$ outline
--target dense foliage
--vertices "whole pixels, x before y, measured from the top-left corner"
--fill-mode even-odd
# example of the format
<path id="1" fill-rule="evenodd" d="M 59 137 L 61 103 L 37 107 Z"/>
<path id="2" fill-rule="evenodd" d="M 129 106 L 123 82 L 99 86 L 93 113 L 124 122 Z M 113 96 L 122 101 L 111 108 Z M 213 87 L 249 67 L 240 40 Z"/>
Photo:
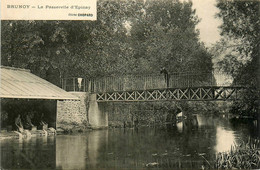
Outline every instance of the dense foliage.
<path id="1" fill-rule="evenodd" d="M 225 152 L 219 153 L 216 156 L 215 168 L 220 169 L 259 169 L 260 167 L 260 151 L 259 153 L 260 144 L 259 146 L 260 141 L 256 139 L 252 139 L 250 137 L 247 143 L 243 142 L 241 144 L 237 144 L 233 146 L 229 152 Z"/>
<path id="2" fill-rule="evenodd" d="M 259 57 L 260 29 L 260 20 L 259 15 L 260 1 L 242 1 L 238 0 L 230 1 L 223 1 L 219 0 L 217 6 L 219 9 L 218 17 L 222 19 L 223 23 L 221 28 L 223 39 L 215 45 L 214 50 L 216 56 L 221 58 L 218 63 L 221 69 L 228 74 L 233 77 L 234 81 L 233 82 L 234 85 L 240 85 L 249 87 L 251 88 L 247 90 L 240 96 L 242 100 L 235 102 L 232 109 L 235 113 L 243 115 L 257 116 L 259 103 L 257 101 L 259 98 L 259 80 L 260 80 L 259 67 L 260 62 Z M 254 90 L 253 94 L 250 89 Z"/>
<path id="3" fill-rule="evenodd" d="M 2 25 L 1 29 L 2 33 L 2 55 L 1 59 L 2 65 L 25 68 L 29 69 L 34 73 L 54 83 L 59 84 L 58 80 L 62 77 L 78 76 L 89 77 L 108 75 L 148 73 L 159 73 L 160 67 L 166 67 L 169 72 L 185 72 L 189 71 L 198 72 L 207 72 L 212 70 L 211 56 L 206 50 L 203 44 L 199 43 L 199 32 L 194 28 L 199 21 L 191 7 L 193 3 L 167 0 L 163 1 L 149 0 L 151 1 L 99 1 L 97 9 L 98 17 L 97 21 L 2 21 Z"/>

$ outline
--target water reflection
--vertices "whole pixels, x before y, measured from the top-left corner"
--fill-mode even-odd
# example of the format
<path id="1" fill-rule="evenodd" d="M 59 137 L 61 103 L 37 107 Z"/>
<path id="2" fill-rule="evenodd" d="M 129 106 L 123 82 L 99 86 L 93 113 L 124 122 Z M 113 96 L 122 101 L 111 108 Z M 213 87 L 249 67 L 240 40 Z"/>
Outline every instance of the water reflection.
<path id="1" fill-rule="evenodd" d="M 37 138 L 33 138 L 19 139 L 21 140 L 15 139 L 9 139 L 1 140 L 1 168 L 8 169 L 12 168 L 13 169 L 33 169 L 42 168 L 55 169 L 56 166 L 55 161 L 56 156 L 55 149 L 55 137 L 39 137 Z"/>
<path id="2" fill-rule="evenodd" d="M 84 166 L 86 157 L 86 151 L 87 147 L 86 142 L 87 137 L 85 136 L 71 136 L 67 135 L 69 136 L 60 136 L 56 138 L 56 167 L 58 168 L 65 169 L 63 168 L 70 169 L 82 169 L 86 166 Z"/>
<path id="3" fill-rule="evenodd" d="M 216 144 L 215 148 L 216 152 L 224 152 L 230 150 L 231 146 L 232 144 L 233 146 L 236 142 L 236 139 L 233 131 L 226 130 L 222 127 L 217 127 L 216 136 Z"/>
<path id="4" fill-rule="evenodd" d="M 85 134 L 69 135 L 59 135 L 55 137 L 42 137 L 19 140 L 5 140 L 1 141 L 1 158 L 2 168 L 28 168 L 71 169 L 99 169 L 101 168 L 116 169 L 130 168 L 131 169 L 148 167 L 154 165 L 160 168 L 183 169 L 183 168 L 198 169 L 209 164 L 204 160 L 206 159 L 210 162 L 214 160 L 216 152 L 229 150 L 231 145 L 237 140 L 246 138 L 251 130 L 246 127 L 236 129 L 225 119 L 218 119 L 210 117 L 204 117 L 198 116 L 197 126 L 191 126 L 187 127 L 184 121 L 176 126 L 160 127 L 144 127 L 136 129 L 115 129 L 92 131 Z"/>

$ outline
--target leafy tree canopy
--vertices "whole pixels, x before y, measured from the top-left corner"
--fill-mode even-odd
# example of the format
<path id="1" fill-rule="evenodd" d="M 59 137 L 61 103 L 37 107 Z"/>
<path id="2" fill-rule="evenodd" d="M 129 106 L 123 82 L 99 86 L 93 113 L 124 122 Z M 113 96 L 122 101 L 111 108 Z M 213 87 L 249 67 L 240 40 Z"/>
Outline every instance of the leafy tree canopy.
<path id="1" fill-rule="evenodd" d="M 215 46 L 212 51 L 215 53 L 215 57 L 217 57 L 220 59 L 218 63 L 221 68 L 227 73 L 232 76 L 234 80 L 233 83 L 238 85 L 249 86 L 255 90 L 259 89 L 260 81 L 259 66 L 260 62 L 259 57 L 260 29 L 260 19 L 259 17 L 260 1 L 244 1 L 238 0 L 228 1 L 224 1 L 218 0 L 217 6 L 220 10 L 217 16 L 221 18 L 224 21 L 221 27 L 222 34 L 224 38 L 219 42 Z M 234 113 L 245 115 L 257 116 L 260 122 L 259 105 L 259 92 L 252 93 L 251 90 L 246 90 L 241 96 L 241 101 L 234 102 L 232 109 Z"/>
<path id="2" fill-rule="evenodd" d="M 219 65 L 224 71 L 233 76 L 235 80 L 234 83 L 244 85 L 257 86 L 257 74 L 259 67 L 259 57 L 260 29 L 260 20 L 259 16 L 260 2 L 258 1 L 242 1 L 238 0 L 230 1 L 221 1 L 219 0 L 217 6 L 220 10 L 217 16 L 222 19 L 223 23 L 220 28 L 222 32 L 221 33 L 223 36 L 222 40 L 216 44 L 213 50 L 217 57 L 222 56 L 223 60 L 220 61 Z"/>
<path id="3" fill-rule="evenodd" d="M 92 77 L 108 75 L 148 73 L 159 73 L 160 67 L 165 67 L 171 72 L 182 72 L 186 71 L 201 72 L 207 72 L 212 70 L 211 56 L 200 42 L 198 37 L 199 33 L 195 28 L 199 20 L 195 14 L 191 2 L 183 2 L 169 0 L 159 1 L 154 0 L 140 1 L 107 1 L 103 0 L 98 2 L 97 11 L 98 19 L 95 21 L 2 21 L 2 25 L 1 29 L 2 33 L 2 56 L 1 61 L 3 65 L 30 69 L 35 74 L 47 79 L 51 72 L 57 72 L 57 76 L 64 77 L 77 76 L 88 77 Z"/>

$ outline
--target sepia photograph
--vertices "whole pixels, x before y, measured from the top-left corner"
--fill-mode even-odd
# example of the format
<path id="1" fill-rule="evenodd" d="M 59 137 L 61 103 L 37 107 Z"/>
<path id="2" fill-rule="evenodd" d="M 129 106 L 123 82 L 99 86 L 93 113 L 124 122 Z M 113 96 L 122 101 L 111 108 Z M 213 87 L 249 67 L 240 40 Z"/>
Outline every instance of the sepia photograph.
<path id="1" fill-rule="evenodd" d="M 167 170 L 260 169 L 260 0 L 43 0 L 1 0 L 1 22 L 0 115 L 0 169 L 47 169 L 54 170 L 58 169 L 121 170 L 148 170 L 152 169 Z"/>

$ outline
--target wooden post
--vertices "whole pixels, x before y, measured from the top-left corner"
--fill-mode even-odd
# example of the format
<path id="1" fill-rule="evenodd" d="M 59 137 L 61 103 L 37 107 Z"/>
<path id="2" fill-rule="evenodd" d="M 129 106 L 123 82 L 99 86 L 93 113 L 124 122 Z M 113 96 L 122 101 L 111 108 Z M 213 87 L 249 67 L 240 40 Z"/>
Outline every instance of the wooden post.
<path id="1" fill-rule="evenodd" d="M 75 78 L 71 79 L 73 80 L 73 87 L 74 93 L 76 89 L 75 88 Z"/>
<path id="2" fill-rule="evenodd" d="M 188 82 L 186 83 L 188 83 L 188 87 L 190 87 L 190 79 L 189 81 L 190 77 L 189 72 L 187 75 Z"/>
<path id="3" fill-rule="evenodd" d="M 83 84 L 83 91 L 86 92 L 86 78 L 84 78 L 83 81 L 84 81 Z"/>
<path id="4" fill-rule="evenodd" d="M 66 84 L 67 82 L 65 78 L 63 80 L 63 88 L 66 92 L 67 91 L 66 86 Z"/>
<path id="5" fill-rule="evenodd" d="M 212 69 L 211 76 L 211 87 L 213 84 L 214 72 Z"/>
<path id="6" fill-rule="evenodd" d="M 61 80 L 62 89 L 65 90 L 64 88 L 63 79 L 62 77 Z"/>

